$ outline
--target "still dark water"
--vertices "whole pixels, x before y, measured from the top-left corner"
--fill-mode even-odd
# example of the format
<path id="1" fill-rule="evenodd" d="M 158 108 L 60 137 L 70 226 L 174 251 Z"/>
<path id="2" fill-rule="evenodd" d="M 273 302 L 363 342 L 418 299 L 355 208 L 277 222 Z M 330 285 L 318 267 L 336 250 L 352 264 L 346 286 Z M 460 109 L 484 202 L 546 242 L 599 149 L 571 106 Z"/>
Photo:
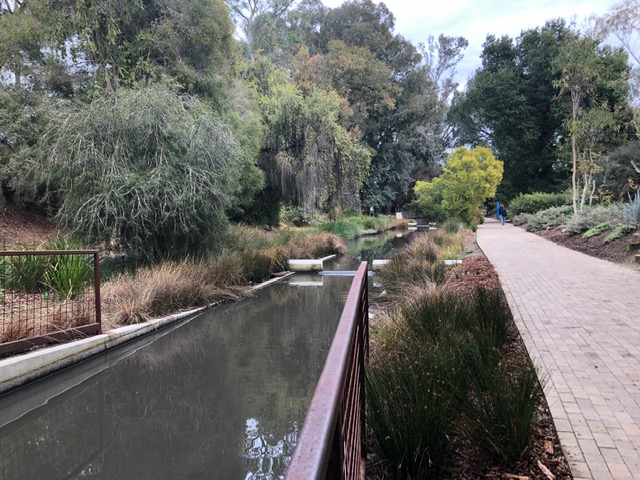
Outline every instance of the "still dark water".
<path id="1" fill-rule="evenodd" d="M 274 479 L 283 477 L 335 331 L 353 277 L 308 275 L 298 275 L 257 292 L 255 298 L 211 309 L 194 318 L 107 353 L 0 398 L 0 480 L 61 479 Z M 369 255 L 384 259 L 388 241 L 398 242 L 393 231 L 376 240 L 369 238 L 369 249 L 353 244 L 349 254 L 330 265 L 329 269 L 352 270 Z"/>

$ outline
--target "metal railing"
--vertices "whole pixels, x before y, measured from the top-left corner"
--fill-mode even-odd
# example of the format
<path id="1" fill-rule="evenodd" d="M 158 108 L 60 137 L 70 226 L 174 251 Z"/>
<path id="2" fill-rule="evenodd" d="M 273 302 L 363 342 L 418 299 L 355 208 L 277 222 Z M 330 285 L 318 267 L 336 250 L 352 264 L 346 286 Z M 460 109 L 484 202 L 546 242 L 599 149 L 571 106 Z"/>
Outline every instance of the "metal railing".
<path id="1" fill-rule="evenodd" d="M 101 333 L 101 320 L 99 254 L 97 250 L 32 250 L 28 251 L 0 251 L 0 355 L 20 352 L 36 346 L 62 342 Z"/>
<path id="2" fill-rule="evenodd" d="M 293 457 L 286 473 L 286 480 L 309 479 L 364 479 L 366 452 L 364 371 L 368 356 L 369 334 L 368 307 L 367 262 L 361 262 L 348 295 L 330 350 L 304 422 Z"/>

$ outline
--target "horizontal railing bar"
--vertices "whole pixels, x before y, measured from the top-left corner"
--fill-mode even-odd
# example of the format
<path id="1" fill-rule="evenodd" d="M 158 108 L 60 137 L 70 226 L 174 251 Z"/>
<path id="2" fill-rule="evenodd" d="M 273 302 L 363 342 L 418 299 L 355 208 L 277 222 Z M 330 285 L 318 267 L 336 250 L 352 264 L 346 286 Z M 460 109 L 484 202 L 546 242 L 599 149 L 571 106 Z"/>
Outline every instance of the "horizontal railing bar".
<path id="1" fill-rule="evenodd" d="M 287 480 L 302 479 L 321 479 L 325 477 L 331 453 L 331 446 L 336 428 L 341 428 L 337 423 L 337 419 L 340 414 L 346 379 L 351 358 L 357 345 L 354 340 L 359 316 L 363 285 L 367 280 L 367 262 L 361 262 L 349 292 L 335 335 L 303 425 L 293 457 L 286 474 Z"/>
<path id="2" fill-rule="evenodd" d="M 9 256 L 32 255 L 52 255 L 75 254 L 96 254 L 100 252 L 96 249 L 92 250 L 30 250 L 14 251 L 16 250 L 8 251 L 0 251 L 0 256 Z"/>
<path id="3" fill-rule="evenodd" d="M 0 354 L 5 354 L 28 349 L 37 346 L 46 345 L 54 343 L 59 343 L 74 339 L 81 338 L 96 334 L 100 332 L 100 323 L 90 324 L 44 335 L 35 336 L 28 339 L 9 342 L 0 344 Z"/>

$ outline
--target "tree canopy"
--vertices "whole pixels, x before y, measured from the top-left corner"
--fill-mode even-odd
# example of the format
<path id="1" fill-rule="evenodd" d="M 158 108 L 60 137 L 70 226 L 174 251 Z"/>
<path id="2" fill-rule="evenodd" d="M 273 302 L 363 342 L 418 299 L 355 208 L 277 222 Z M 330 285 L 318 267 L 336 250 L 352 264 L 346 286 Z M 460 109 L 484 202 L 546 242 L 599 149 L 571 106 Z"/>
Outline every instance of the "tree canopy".
<path id="1" fill-rule="evenodd" d="M 92 232 L 96 241 L 117 241 L 133 249 L 138 245 L 96 226 L 80 226 L 84 211 L 105 193 L 88 189 L 84 170 L 73 182 L 58 174 L 83 162 L 99 177 L 105 173 L 78 145 L 100 145 L 98 157 L 126 178 L 109 178 L 112 192 L 136 177 L 136 191 L 152 195 L 149 179 L 141 175 L 143 150 L 131 133 L 141 125 L 125 119 L 139 115 L 158 136 L 158 151 L 171 152 L 173 177 L 185 176 L 177 159 L 198 144 L 206 158 L 208 149 L 227 152 L 232 186 L 216 189 L 216 210 L 183 221 L 206 233 L 225 226 L 226 218 L 277 225 L 280 206 L 289 205 L 311 214 L 368 211 L 369 207 L 388 213 L 413 205 L 416 182 L 433 184 L 454 146 L 489 147 L 504 163 L 504 180 L 496 194 L 509 198 L 523 192 L 564 190 L 574 171 L 576 198 L 581 204 L 625 191 L 614 181 L 611 167 L 612 151 L 636 138 L 638 121 L 629 105 L 629 69 L 624 51 L 601 44 L 603 34 L 617 34 L 633 58 L 632 37 L 638 32 L 633 0 L 625 0 L 593 23 L 597 27 L 587 35 L 559 18 L 514 38 L 488 36 L 482 55 L 482 65 L 463 90 L 455 82 L 455 70 L 468 44 L 464 38 L 425 32 L 425 44 L 414 45 L 395 30 L 395 18 L 385 3 L 368 0 L 349 0 L 334 8 L 325 7 L 320 0 L 96 0 L 12 0 L 0 4 L 0 200 L 41 205 L 69 223 L 76 232 Z M 114 138 L 121 142 L 111 153 L 88 113 L 106 111 L 113 105 Z M 67 215 L 71 192 L 82 186 L 85 197 L 76 220 Z M 166 113 L 152 117 L 138 110 L 143 98 L 152 103 L 167 100 Z M 202 247 L 196 232 L 185 238 L 167 233 L 168 244 L 182 243 L 195 251 Z M 181 111 L 192 132 L 170 126 Z M 439 200 L 465 217 L 470 214 L 443 195 Z M 87 124 L 86 138 L 62 126 Z M 580 71 L 590 74 L 583 91 L 576 84 Z M 165 255 L 171 248 L 157 244 L 150 250 Z M 122 213 L 117 224 L 128 225 L 135 220 Z M 174 218 L 163 227 L 174 233 L 179 221 Z M 585 57 L 572 54 L 572 46 L 579 46 Z M 216 162 L 197 167 L 218 171 Z M 179 132 L 179 142 L 168 133 Z M 38 173 L 54 169 L 45 178 Z M 201 130 L 199 121 L 211 126 Z"/>
<path id="2" fill-rule="evenodd" d="M 470 150 L 464 147 L 459 147 L 452 152 L 447 159 L 443 169 L 443 173 L 430 182 L 418 181 L 415 187 L 416 201 L 421 213 L 429 218 L 438 219 L 442 216 L 458 219 L 475 225 L 481 203 L 495 196 L 497 187 L 501 182 L 503 174 L 503 162 L 497 160 L 490 150 L 485 147 L 476 147 Z"/>

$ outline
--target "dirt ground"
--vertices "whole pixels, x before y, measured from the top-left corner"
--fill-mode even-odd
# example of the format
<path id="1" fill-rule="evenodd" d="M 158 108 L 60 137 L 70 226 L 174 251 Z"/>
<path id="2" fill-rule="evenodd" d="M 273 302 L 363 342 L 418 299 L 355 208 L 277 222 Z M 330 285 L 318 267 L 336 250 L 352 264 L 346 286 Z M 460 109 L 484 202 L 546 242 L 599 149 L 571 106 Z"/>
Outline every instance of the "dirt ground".
<path id="1" fill-rule="evenodd" d="M 630 235 L 626 235 L 608 244 L 604 244 L 603 240 L 610 232 L 606 232 L 588 239 L 584 239 L 581 234 L 571 235 L 563 231 L 563 226 L 543 231 L 536 232 L 539 236 L 570 249 L 581 252 L 594 257 L 627 266 L 640 269 L 640 265 L 635 260 L 635 254 L 640 252 L 640 250 L 629 250 L 629 245 Z"/>
<path id="2" fill-rule="evenodd" d="M 39 246 L 46 241 L 55 239 L 57 231 L 55 224 L 49 219 L 41 213 L 31 210 L 17 207 L 13 205 L 0 206 L 0 249 L 21 246 L 30 248 Z"/>

